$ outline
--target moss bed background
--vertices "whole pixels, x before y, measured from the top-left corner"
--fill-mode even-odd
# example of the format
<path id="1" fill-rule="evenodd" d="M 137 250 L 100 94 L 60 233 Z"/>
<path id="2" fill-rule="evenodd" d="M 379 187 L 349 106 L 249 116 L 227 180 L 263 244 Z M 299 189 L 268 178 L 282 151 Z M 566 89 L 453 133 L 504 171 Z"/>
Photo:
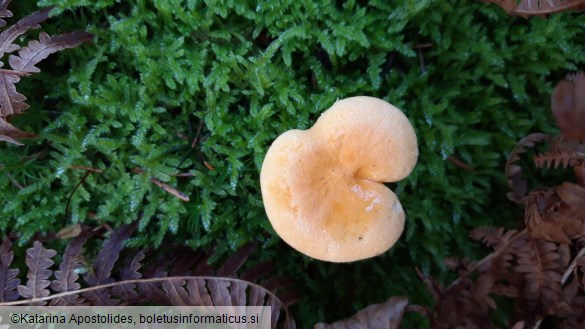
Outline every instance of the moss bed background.
<path id="1" fill-rule="evenodd" d="M 513 227 L 522 221 L 522 210 L 504 198 L 507 190 L 502 167 L 515 142 L 531 131 L 555 132 L 550 113 L 550 93 L 555 83 L 567 73 L 583 68 L 585 57 L 585 20 L 581 13 L 553 15 L 548 19 L 524 19 L 507 16 L 499 7 L 473 1 L 288 1 L 255 3 L 250 1 L 206 1 L 20 0 L 10 5 L 16 19 L 48 5 L 57 5 L 56 15 L 42 26 L 49 33 L 84 29 L 96 35 L 93 43 L 55 54 L 39 65 L 43 72 L 18 83 L 19 91 L 27 96 L 32 107 L 12 122 L 23 130 L 40 134 L 21 147 L 0 145 L 0 227 L 3 233 L 20 232 L 23 247 L 36 231 L 57 231 L 74 223 L 119 225 L 141 217 L 140 231 L 128 244 L 135 246 L 156 246 L 165 241 L 184 241 L 194 247 L 216 247 L 216 262 L 254 238 L 261 242 L 255 260 L 274 258 L 279 264 L 279 272 L 294 276 L 302 299 L 292 309 L 299 328 L 310 328 L 315 322 L 339 320 L 370 304 L 381 302 L 394 295 L 406 295 L 414 302 L 428 305 L 429 296 L 415 273 L 415 266 L 443 281 L 453 279 L 441 261 L 448 256 L 480 257 L 485 250 L 468 238 L 470 228 L 488 224 Z M 394 185 L 407 215 L 406 229 L 398 245 L 381 257 L 353 264 L 333 264 L 310 260 L 291 249 L 276 236 L 265 217 L 259 187 L 259 169 L 270 142 L 287 129 L 307 129 L 336 99 L 365 94 L 382 98 L 401 108 L 413 123 L 419 139 L 420 157 L 412 176 Z M 191 196 L 185 203 L 150 182 L 152 176 Z M 85 172 L 69 169 L 73 165 L 103 169 L 103 173 L 91 173 L 72 197 L 66 214 L 67 200 Z M 475 169 L 471 172 L 458 167 L 449 157 L 457 158 Z M 421 319 L 407 315 L 414 328 Z M 39 29 L 26 34 L 30 39 L 38 37 Z M 178 173 L 191 173 L 193 177 L 174 177 Z M 10 177 L 26 187 L 18 190 Z M 133 168 L 144 170 L 146 174 L 134 174 Z M 195 136 L 199 136 L 196 147 L 190 147 Z"/>

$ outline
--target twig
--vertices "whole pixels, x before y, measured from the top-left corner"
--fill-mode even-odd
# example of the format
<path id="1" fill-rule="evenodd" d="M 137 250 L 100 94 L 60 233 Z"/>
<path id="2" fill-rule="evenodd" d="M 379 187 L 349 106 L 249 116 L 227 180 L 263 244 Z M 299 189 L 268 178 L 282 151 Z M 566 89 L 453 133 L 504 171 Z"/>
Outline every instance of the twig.
<path id="1" fill-rule="evenodd" d="M 215 167 L 211 165 L 208 161 L 203 161 L 203 163 L 207 169 L 212 170 L 210 171 L 214 171 L 215 169 Z"/>
<path id="2" fill-rule="evenodd" d="M 424 59 L 423 53 L 421 48 L 418 48 L 418 53 L 419 61 L 421 69 L 421 73 L 424 74 L 426 73 L 426 71 Z"/>
<path id="3" fill-rule="evenodd" d="M 475 171 L 475 169 L 466 163 L 452 156 L 448 156 L 448 158 L 447 159 L 457 166 L 468 171 L 473 172 Z"/>
<path id="4" fill-rule="evenodd" d="M 159 180 L 155 178 L 150 178 L 151 182 L 158 186 L 167 192 L 178 198 L 183 201 L 187 202 L 190 201 L 190 197 L 184 193 Z M 131 171 L 134 173 L 140 174 L 144 174 L 146 172 L 145 171 L 139 168 L 133 168 Z"/>
<path id="5" fill-rule="evenodd" d="M 422 44 L 416 44 L 411 47 L 414 49 L 431 48 L 435 47 L 433 43 L 424 43 Z"/>
<path id="6" fill-rule="evenodd" d="M 152 182 L 167 192 L 173 195 L 181 200 L 186 202 L 190 201 L 190 200 L 189 196 L 179 191 L 167 184 L 155 178 L 151 178 L 151 182 Z"/>
<path id="7" fill-rule="evenodd" d="M 172 174 L 169 176 L 180 177 L 191 177 L 195 176 L 194 174 L 190 173 L 180 173 L 176 174 Z"/>
<path id="8" fill-rule="evenodd" d="M 578 253 L 573 260 L 569 266 L 563 274 L 561 281 L 561 286 L 563 286 L 566 282 L 570 276 L 576 266 L 579 259 L 585 255 L 585 247 L 581 249 L 580 249 Z"/>
<path id="9" fill-rule="evenodd" d="M 202 118 L 201 121 L 199 125 L 198 129 L 196 133 L 196 135 L 192 142 L 191 147 L 194 149 L 199 139 L 200 135 L 203 125 L 204 122 Z"/>
<path id="10" fill-rule="evenodd" d="M 90 171 L 86 171 L 83 176 L 79 182 L 75 187 L 71 193 L 68 199 L 66 207 L 65 214 L 67 215 L 69 212 L 70 203 L 74 194 L 76 191 L 89 175 L 92 172 Z"/>
<path id="11" fill-rule="evenodd" d="M 104 228 L 109 232 L 110 232 L 110 233 L 114 231 L 112 227 L 107 223 L 105 223 L 93 229 L 94 232 L 98 231 L 99 229 Z M 139 217 L 141 217 L 140 215 Z"/>
<path id="12" fill-rule="evenodd" d="M 135 168 L 131 169 L 131 172 L 138 174 L 144 174 L 145 172 L 145 171 L 139 168 Z"/>
<path id="13" fill-rule="evenodd" d="M 101 173 L 104 172 L 100 169 L 93 168 L 85 166 L 77 165 L 72 165 L 68 168 L 72 169 L 83 170 L 94 172 L 97 173 Z"/>
<path id="14" fill-rule="evenodd" d="M 195 176 L 194 174 L 190 173 L 179 173 L 175 174 L 167 174 L 167 175 L 175 177 L 191 177 Z M 131 171 L 131 172 L 139 174 L 141 174 L 145 173 L 145 171 L 141 169 L 137 168 L 133 168 Z"/>
<path id="15" fill-rule="evenodd" d="M 21 190 L 25 188 L 22 184 L 21 184 L 15 179 L 14 179 L 10 173 L 5 174 L 7 175 L 15 186 Z"/>
<path id="16" fill-rule="evenodd" d="M 180 282 L 188 280 L 215 280 L 219 279 L 215 276 L 170 276 L 165 277 L 145 278 L 136 279 L 132 279 L 101 284 L 80 289 L 57 293 L 43 297 L 34 297 L 29 299 L 19 300 L 8 302 L 0 302 L 0 306 L 11 306 L 31 304 L 38 302 L 47 301 L 62 297 L 69 296 L 73 294 L 81 294 L 85 293 L 113 287 L 134 284 L 141 285 L 166 282 Z M 246 285 L 253 287 L 264 288 L 258 284 L 231 277 L 229 278 L 222 278 L 223 280 Z M 280 298 L 276 294 L 271 291 L 266 290 L 266 294 L 270 297 L 280 302 Z"/>

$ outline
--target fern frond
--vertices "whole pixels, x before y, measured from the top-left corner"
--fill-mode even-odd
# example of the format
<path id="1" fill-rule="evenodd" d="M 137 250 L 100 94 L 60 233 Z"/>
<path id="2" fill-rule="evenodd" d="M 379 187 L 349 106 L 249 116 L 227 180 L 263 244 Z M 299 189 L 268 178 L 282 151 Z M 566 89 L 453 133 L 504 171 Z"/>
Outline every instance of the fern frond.
<path id="1" fill-rule="evenodd" d="M 560 263 L 561 257 L 558 251 L 558 244 L 531 238 L 528 243 L 524 244 L 520 249 L 516 251 L 517 259 L 517 265 L 513 268 L 515 272 L 520 274 L 522 278 L 519 284 L 521 293 L 518 302 L 523 310 L 525 315 L 534 323 L 538 317 L 556 313 L 561 301 L 561 287 L 562 267 Z"/>
<path id="2" fill-rule="evenodd" d="M 470 237 L 475 240 L 483 243 L 487 246 L 495 249 L 509 241 L 518 231 L 514 230 L 506 230 L 501 227 L 483 226 L 472 230 L 470 233 Z"/>
<path id="3" fill-rule="evenodd" d="M 16 290 L 21 281 L 17 277 L 19 270 L 10 268 L 10 266 L 13 260 L 14 252 L 11 250 L 12 244 L 11 240 L 5 239 L 0 246 L 0 302 L 4 302 L 16 300 L 19 296 L 19 294 Z"/>
<path id="4" fill-rule="evenodd" d="M 521 154 L 526 152 L 530 148 L 534 147 L 537 143 L 541 143 L 550 140 L 551 136 L 547 134 L 539 133 L 534 133 L 528 135 L 520 140 L 513 149 L 505 165 L 505 173 L 511 192 L 507 192 L 508 199 L 517 203 L 520 203 L 522 198 L 526 195 L 528 188 L 526 179 L 523 176 L 523 168 L 515 163 L 520 160 Z"/>
<path id="5" fill-rule="evenodd" d="M 579 166 L 585 164 L 585 154 L 579 152 L 568 150 L 564 150 L 560 151 L 551 151 L 534 156 L 534 162 L 537 167 L 542 168 L 550 168 L 557 169 L 560 165 L 560 167 L 565 168 Z"/>
<path id="6" fill-rule="evenodd" d="M 54 273 L 56 280 L 53 280 L 51 284 L 52 291 L 59 293 L 80 289 L 81 285 L 77 282 L 79 275 L 77 272 L 82 266 L 80 259 L 82 252 L 82 248 L 85 243 L 94 233 L 90 230 L 85 230 L 74 239 L 72 241 L 67 247 L 64 252 L 63 258 L 58 270 Z M 60 298 L 54 299 L 51 303 L 51 305 L 61 306 L 62 305 L 82 305 L 85 300 L 77 295 L 66 296 L 66 299 Z"/>
<path id="7" fill-rule="evenodd" d="M 0 141 L 21 145 L 17 138 L 30 138 L 36 135 L 23 132 L 13 126 L 8 122 L 10 116 L 21 114 L 30 106 L 25 102 L 27 98 L 16 90 L 16 85 L 21 78 L 41 71 L 35 65 L 53 53 L 67 48 L 71 48 L 91 39 L 91 34 L 84 32 L 73 32 L 51 37 L 45 33 L 41 33 L 38 41 L 32 41 L 24 48 L 14 42 L 22 35 L 31 29 L 40 28 L 39 24 L 49 18 L 49 13 L 53 8 L 49 7 L 32 14 L 20 20 L 0 33 L 0 59 L 6 54 L 19 50 L 18 55 L 10 55 L 8 60 L 13 70 L 0 69 Z M 0 6 L 0 26 L 7 24 L 2 18 L 11 17 L 12 13 L 6 8 L 11 1 L 1 1 Z M 0 62 L 0 68 L 5 64 Z"/>
<path id="8" fill-rule="evenodd" d="M 25 298 L 35 299 L 48 296 L 50 293 L 49 289 L 45 289 L 50 285 L 49 277 L 53 274 L 53 271 L 49 269 L 54 263 L 54 261 L 50 259 L 58 253 L 53 250 L 44 248 L 41 242 L 35 241 L 32 248 L 28 249 L 26 255 L 26 263 L 29 269 L 27 276 L 27 285 L 19 285 L 17 288 L 19 294 Z"/>
<path id="9" fill-rule="evenodd" d="M 41 242 L 35 241 L 33 247 L 27 250 L 28 281 L 26 285 L 18 285 L 18 270 L 9 268 L 13 255 L 11 240 L 4 240 L 0 248 L 0 285 L 1 306 L 18 305 L 43 305 L 48 302 L 52 305 L 82 305 L 105 306 L 119 305 L 121 301 L 127 305 L 137 305 L 154 302 L 161 305 L 190 306 L 272 306 L 272 328 L 280 328 L 295 329 L 295 324 L 288 311 L 288 306 L 293 299 L 289 297 L 282 299 L 275 293 L 285 291 L 294 281 L 289 277 L 276 276 L 264 281 L 261 285 L 235 278 L 237 272 L 254 250 L 255 243 L 248 244 L 236 252 L 217 270 L 206 263 L 209 258 L 207 253 L 197 252 L 184 246 L 180 247 L 174 246 L 171 251 L 161 254 L 159 258 L 149 262 L 150 253 L 139 251 L 131 254 L 121 266 L 119 259 L 125 243 L 130 237 L 138 225 L 138 220 L 130 224 L 123 225 L 112 232 L 107 240 L 105 240 L 89 273 L 84 276 L 87 285 L 83 286 L 78 280 L 79 275 L 77 270 L 81 268 L 82 248 L 87 241 L 96 234 L 92 229 L 84 228 L 80 234 L 71 241 L 64 253 L 59 269 L 54 274 L 51 269 L 56 251 L 44 248 Z M 250 268 L 246 273 L 264 273 L 266 266 L 261 264 L 259 269 Z M 205 272 L 210 274 L 205 276 L 192 275 L 196 272 Z M 184 274 L 168 276 L 169 271 Z M 56 280 L 48 281 L 53 273 Z M 218 276 L 218 274 L 233 276 L 232 277 Z M 203 262 L 207 266 L 198 266 Z"/>
<path id="10" fill-rule="evenodd" d="M 0 58 L 4 56 L 5 53 L 9 53 L 20 49 L 20 45 L 14 44 L 14 42 L 17 38 L 31 29 L 35 29 L 40 27 L 39 24 L 49 18 L 49 14 L 52 9 L 53 8 L 49 7 L 34 13 L 20 20 L 16 23 L 5 30 L 0 34 Z M 8 5 L 7 4 L 3 4 L 2 8 Z"/>

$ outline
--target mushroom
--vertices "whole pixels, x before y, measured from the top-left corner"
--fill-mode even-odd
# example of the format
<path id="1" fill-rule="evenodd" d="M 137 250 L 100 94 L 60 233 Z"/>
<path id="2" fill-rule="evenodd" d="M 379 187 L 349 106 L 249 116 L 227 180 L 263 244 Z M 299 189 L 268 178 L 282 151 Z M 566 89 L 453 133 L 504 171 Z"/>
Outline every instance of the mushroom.
<path id="1" fill-rule="evenodd" d="M 266 213 L 276 233 L 287 243 L 298 251 L 316 259 L 334 262 L 350 262 L 376 256 L 388 250 L 399 239 L 404 227 L 405 215 L 397 196 L 382 182 L 396 182 L 408 176 L 415 166 L 418 156 L 418 151 L 415 131 L 406 117 L 399 109 L 380 99 L 363 96 L 358 96 L 337 101 L 321 115 L 313 127 L 307 130 L 289 130 L 278 137 L 269 148 L 262 166 L 260 178 L 262 195 Z"/>

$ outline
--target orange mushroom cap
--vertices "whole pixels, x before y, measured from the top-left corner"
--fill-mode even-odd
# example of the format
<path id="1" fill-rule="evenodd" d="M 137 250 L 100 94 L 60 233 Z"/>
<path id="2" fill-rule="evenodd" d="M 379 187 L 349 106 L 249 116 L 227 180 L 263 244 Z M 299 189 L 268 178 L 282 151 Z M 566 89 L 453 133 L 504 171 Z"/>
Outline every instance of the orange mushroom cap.
<path id="1" fill-rule="evenodd" d="M 267 216 L 278 235 L 292 247 L 313 258 L 334 262 L 349 262 L 376 256 L 388 250 L 399 239 L 404 227 L 405 215 L 397 196 L 381 182 L 395 182 L 408 176 L 415 166 L 418 156 L 418 149 L 415 131 L 405 115 L 399 109 L 384 101 L 373 97 L 359 96 L 337 101 L 333 106 L 322 114 L 313 127 L 307 130 L 290 130 L 279 136 L 270 147 L 263 162 L 260 176 L 262 195 Z"/>

